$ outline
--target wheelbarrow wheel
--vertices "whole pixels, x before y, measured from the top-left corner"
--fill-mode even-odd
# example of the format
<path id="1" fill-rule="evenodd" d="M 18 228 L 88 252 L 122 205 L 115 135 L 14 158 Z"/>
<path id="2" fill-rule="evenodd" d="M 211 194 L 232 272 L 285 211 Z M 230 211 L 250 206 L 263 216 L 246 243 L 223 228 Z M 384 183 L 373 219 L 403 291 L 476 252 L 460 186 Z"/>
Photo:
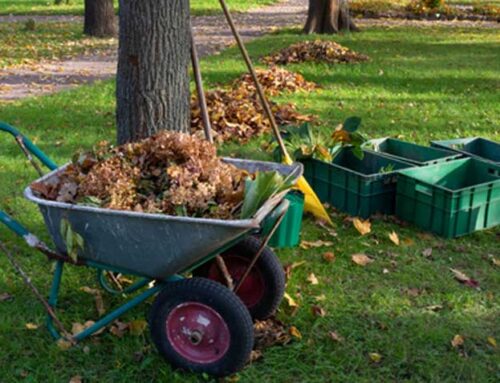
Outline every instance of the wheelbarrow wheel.
<path id="1" fill-rule="evenodd" d="M 248 360 L 254 343 L 253 324 L 248 310 L 238 297 L 231 291 L 218 283 L 202 278 L 193 278 L 167 284 L 166 288 L 158 295 L 151 309 L 150 324 L 152 338 L 158 349 L 165 359 L 178 368 L 218 376 L 224 376 L 232 374 L 240 370 Z"/>
<path id="2" fill-rule="evenodd" d="M 266 247 L 248 276 L 236 293 L 247 307 L 252 317 L 259 320 L 265 319 L 274 314 L 280 304 L 284 294 L 285 288 L 285 275 L 284 270 L 278 258 L 270 248 Z M 230 275 L 235 286 L 244 274 L 261 245 L 260 241 L 254 237 L 248 237 L 221 254 Z M 193 272 L 194 275 L 210 279 L 226 285 L 226 280 L 215 260 L 203 265 Z"/>

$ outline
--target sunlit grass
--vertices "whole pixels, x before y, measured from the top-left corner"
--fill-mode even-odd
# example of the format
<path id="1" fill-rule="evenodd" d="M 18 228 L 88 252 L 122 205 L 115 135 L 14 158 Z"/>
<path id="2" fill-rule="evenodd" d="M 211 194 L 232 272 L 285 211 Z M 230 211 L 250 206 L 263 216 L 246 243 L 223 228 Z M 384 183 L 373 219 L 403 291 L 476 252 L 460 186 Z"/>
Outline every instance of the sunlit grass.
<path id="1" fill-rule="evenodd" d="M 500 276 L 490 257 L 500 258 L 498 228 L 449 241 L 426 234 L 411 226 L 402 226 L 379 219 L 372 220 L 372 233 L 362 238 L 340 212 L 333 215 L 338 237 L 331 237 L 310 218 L 305 219 L 302 236 L 309 241 L 320 239 L 334 241 L 333 247 L 306 250 L 295 248 L 277 252 L 284 263 L 306 261 L 293 271 L 286 289 L 301 306 L 295 314 L 283 302 L 278 317 L 301 331 L 303 339 L 286 346 L 265 350 L 264 359 L 246 368 L 240 375 L 240 382 L 380 382 L 397 381 L 420 382 L 492 382 L 498 380 L 498 350 L 488 343 L 488 336 L 500 340 L 498 295 Z M 327 131 L 350 115 L 359 115 L 363 118 L 362 131 L 370 137 L 397 136 L 424 144 L 431 139 L 477 135 L 500 141 L 499 106 L 497 100 L 499 62 L 499 33 L 489 30 L 434 28 L 415 29 L 368 29 L 358 34 L 328 37 L 371 57 L 371 62 L 353 65 L 294 64 L 291 68 L 323 86 L 319 91 L 303 95 L 281 96 L 279 100 L 296 102 L 301 112 L 318 114 L 317 126 Z M 173 371 L 156 353 L 147 335 L 119 339 L 108 333 L 83 343 L 90 348 L 86 355 L 81 346 L 63 353 L 56 347 L 44 327 L 43 310 L 14 274 L 4 257 L 0 257 L 0 292 L 10 292 L 15 300 L 0 303 L 0 377 L 7 382 L 20 380 L 25 376 L 32 381 L 63 382 L 78 374 L 90 382 L 143 381 L 198 382 L 205 378 Z M 0 105 L 0 119 L 18 126 L 58 163 L 65 163 L 78 148 L 87 149 L 100 140 L 115 140 L 114 86 L 110 81 L 51 96 Z M 36 177 L 10 138 L 0 135 L 0 208 L 8 211 L 45 239 L 49 239 L 38 210 L 22 197 L 22 189 Z M 95 286 L 94 271 L 68 267 L 61 295 L 62 316 L 66 324 L 96 318 L 92 297 L 79 291 L 81 285 Z M 48 292 L 51 265 L 1 226 L 0 238 L 12 248 L 37 285 Z M 203 61 L 206 84 L 210 87 L 230 82 L 246 70 L 235 48 Z M 307 37 L 291 32 L 258 39 L 248 45 L 254 59 Z M 260 147 L 266 137 L 244 145 L 226 145 L 222 151 L 236 156 L 270 158 Z M 457 268 L 480 282 L 479 290 L 460 285 L 448 268 Z M 353 264 L 350 257 L 355 253 L 365 253 L 376 261 L 363 268 Z M 148 307 L 143 305 L 126 316 L 124 320 L 143 319 Z M 449 342 L 459 333 L 466 340 L 462 349 L 454 349 Z M 313 317 L 312 305 L 320 305 L 326 312 L 326 317 Z M 321 258 L 326 250 L 335 252 L 336 260 L 329 264 Z M 403 244 L 396 247 L 387 236 L 394 229 Z M 319 285 L 311 285 L 306 279 L 311 272 L 319 279 Z M 29 322 L 40 324 L 39 330 L 29 331 L 24 327 Z M 379 353 L 382 359 L 378 364 L 370 360 L 369 353 Z M 336 343 L 328 334 L 333 330 L 344 340 Z M 431 259 L 421 255 L 426 248 L 433 248 Z M 118 299 L 105 298 L 108 308 Z M 139 361 L 133 356 L 137 351 L 144 355 Z"/>

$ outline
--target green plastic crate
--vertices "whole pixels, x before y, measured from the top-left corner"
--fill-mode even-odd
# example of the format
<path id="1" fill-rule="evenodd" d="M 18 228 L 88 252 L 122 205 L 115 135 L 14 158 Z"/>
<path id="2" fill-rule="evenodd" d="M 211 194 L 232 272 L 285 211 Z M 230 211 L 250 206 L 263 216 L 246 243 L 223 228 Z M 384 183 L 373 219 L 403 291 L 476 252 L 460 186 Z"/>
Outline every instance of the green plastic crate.
<path id="1" fill-rule="evenodd" d="M 462 155 L 458 153 L 447 150 L 423 146 L 391 138 L 381 138 L 379 139 L 374 139 L 367 142 L 363 145 L 363 148 L 368 151 L 373 151 L 386 156 L 411 163 L 421 166 L 444 162 L 460 158 Z"/>
<path id="2" fill-rule="evenodd" d="M 449 140 L 435 141 L 431 141 L 431 145 L 438 148 L 442 148 L 454 151 L 470 157 L 486 160 L 494 163 L 500 166 L 500 144 L 493 141 L 478 137 L 471 138 L 462 138 Z"/>
<path id="3" fill-rule="evenodd" d="M 358 216 L 366 218 L 375 213 L 394 214 L 397 174 L 397 170 L 415 166 L 408 163 L 383 156 L 373 152 L 364 151 L 364 158 L 361 160 L 354 156 L 349 148 L 345 148 L 337 155 L 332 163 L 325 162 L 314 159 L 303 160 L 304 168 L 304 175 L 322 202 L 327 202 L 340 210 L 348 213 L 353 216 Z M 392 164 L 394 170 L 382 174 L 381 169 L 386 168 Z"/>
<path id="4" fill-rule="evenodd" d="M 300 241 L 300 236 L 304 207 L 304 195 L 298 191 L 290 191 L 285 198 L 290 202 L 288 210 L 279 226 L 269 241 L 268 245 L 275 248 L 279 248 L 294 247 L 298 245 Z M 264 230 L 270 230 L 273 224 L 272 222 L 268 222 L 264 228 Z"/>
<path id="5" fill-rule="evenodd" d="M 490 163 L 471 158 L 467 158 L 437 165 L 400 171 L 397 187 L 396 215 L 403 220 L 413 223 L 425 230 L 430 231 L 447 238 L 451 238 L 463 235 L 500 224 L 500 167 Z"/>

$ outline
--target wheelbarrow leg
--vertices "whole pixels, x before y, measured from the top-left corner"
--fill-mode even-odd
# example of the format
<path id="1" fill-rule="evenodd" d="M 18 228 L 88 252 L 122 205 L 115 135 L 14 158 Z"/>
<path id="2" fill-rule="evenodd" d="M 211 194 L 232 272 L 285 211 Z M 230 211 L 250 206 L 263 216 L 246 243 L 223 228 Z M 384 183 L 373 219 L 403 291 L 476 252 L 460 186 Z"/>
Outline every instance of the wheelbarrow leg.
<path id="1" fill-rule="evenodd" d="M 56 264 L 52 284 L 49 297 L 48 302 L 51 308 L 55 311 L 57 303 L 58 293 L 59 295 L 60 286 L 64 265 L 64 261 L 57 261 Z M 47 327 L 50 333 L 56 340 L 62 337 L 61 336 L 55 327 L 53 322 L 53 318 L 49 315 L 47 317 Z"/>

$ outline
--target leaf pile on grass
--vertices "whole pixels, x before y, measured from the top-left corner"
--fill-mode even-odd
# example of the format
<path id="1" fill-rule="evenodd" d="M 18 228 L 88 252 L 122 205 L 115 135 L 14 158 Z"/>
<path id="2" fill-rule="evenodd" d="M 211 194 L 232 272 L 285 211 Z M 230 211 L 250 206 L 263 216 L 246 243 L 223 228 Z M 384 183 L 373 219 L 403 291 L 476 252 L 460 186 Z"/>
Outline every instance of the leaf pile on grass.
<path id="1" fill-rule="evenodd" d="M 368 56 L 355 52 L 333 41 L 328 41 L 317 40 L 313 41 L 306 41 L 293 44 L 272 55 L 264 57 L 262 61 L 268 64 L 283 65 L 308 62 L 324 62 L 332 64 L 343 63 L 357 63 L 369 60 Z"/>
<path id="2" fill-rule="evenodd" d="M 236 208 L 243 204 L 245 183 L 248 173 L 222 161 L 216 154 L 215 146 L 194 136 L 173 132 L 163 132 L 140 142 L 127 144 L 112 149 L 103 144 L 95 152 L 77 155 L 60 176 L 57 184 L 37 183 L 32 184 L 32 189 L 46 199 L 120 210 L 177 215 L 228 219 L 234 217 Z"/>
<path id="3" fill-rule="evenodd" d="M 257 69 L 256 71 L 259 82 L 267 94 L 271 96 L 276 96 L 282 93 L 287 92 L 291 93 L 298 92 L 308 92 L 317 88 L 317 84 L 305 80 L 301 74 L 289 71 L 274 65 L 268 69 Z M 239 79 L 234 82 L 233 87 L 235 89 L 242 87 L 251 94 L 255 94 L 256 90 L 254 82 L 250 74 L 244 74 Z"/>
<path id="4" fill-rule="evenodd" d="M 218 143 L 227 141 L 234 140 L 244 143 L 250 139 L 261 135 L 266 132 L 270 131 L 270 125 L 268 120 L 264 113 L 261 105 L 255 94 L 244 87 L 240 87 L 236 89 L 206 91 L 206 97 L 210 120 L 214 135 L 214 138 Z M 283 104 L 271 103 L 272 110 L 279 125 L 293 125 L 312 120 L 312 116 L 299 114 L 293 104 Z M 191 127 L 193 132 L 203 132 L 203 123 L 199 106 L 198 98 L 194 95 L 191 101 Z"/>

